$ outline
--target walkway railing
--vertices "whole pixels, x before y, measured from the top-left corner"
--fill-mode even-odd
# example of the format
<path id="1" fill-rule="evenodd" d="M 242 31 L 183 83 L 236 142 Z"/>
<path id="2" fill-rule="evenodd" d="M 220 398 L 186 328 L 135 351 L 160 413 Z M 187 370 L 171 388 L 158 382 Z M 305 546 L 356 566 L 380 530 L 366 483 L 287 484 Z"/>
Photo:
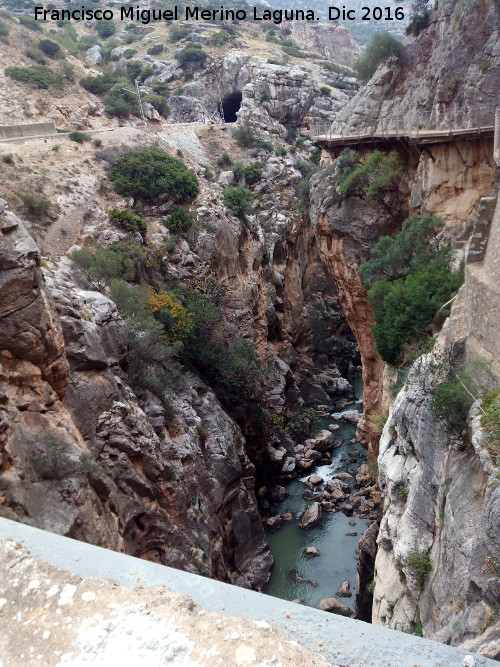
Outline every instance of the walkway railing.
<path id="1" fill-rule="evenodd" d="M 495 118 L 498 127 L 499 122 L 499 106 L 491 104 L 472 107 L 460 107 L 453 105 L 441 111 L 437 110 L 426 113 L 415 111 L 402 114 L 390 114 L 364 118 L 354 129 L 352 118 L 348 119 L 337 118 L 333 123 L 325 122 L 313 123 L 311 127 L 311 136 L 328 140 L 345 140 L 375 138 L 385 138 L 389 139 L 406 138 L 418 140 L 426 136 L 447 135 L 452 136 L 462 134 L 466 131 L 476 131 L 478 135 L 485 131 L 491 131 L 495 126 Z M 500 142 L 498 137 L 500 130 L 497 129 L 497 137 L 495 141 Z M 497 142 L 495 150 L 500 151 L 500 146 Z"/>

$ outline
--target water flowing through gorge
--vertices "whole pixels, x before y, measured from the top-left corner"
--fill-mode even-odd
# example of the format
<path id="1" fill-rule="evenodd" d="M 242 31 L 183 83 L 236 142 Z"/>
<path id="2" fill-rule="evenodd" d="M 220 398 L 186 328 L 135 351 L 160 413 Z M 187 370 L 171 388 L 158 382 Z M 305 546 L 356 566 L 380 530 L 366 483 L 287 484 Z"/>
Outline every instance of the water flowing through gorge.
<path id="1" fill-rule="evenodd" d="M 356 591 L 356 548 L 360 537 L 366 528 L 366 521 L 355 514 L 349 518 L 341 510 L 334 513 L 324 512 L 321 524 L 306 531 L 299 526 L 298 520 L 310 501 L 303 499 L 302 495 L 307 488 L 304 484 L 312 474 L 321 476 L 325 482 L 315 487 L 316 492 L 322 491 L 326 482 L 342 472 L 353 474 L 363 460 L 359 457 L 349 456 L 349 452 L 366 452 L 355 440 L 356 426 L 339 420 L 339 429 L 334 432 L 335 438 L 342 441 L 342 445 L 334 450 L 330 464 L 317 466 L 289 483 L 285 487 L 289 495 L 278 507 L 277 514 L 292 513 L 297 521 L 285 522 L 284 526 L 276 532 L 267 535 L 268 542 L 275 560 L 270 579 L 262 592 L 276 597 L 288 600 L 299 599 L 308 606 L 317 607 L 323 598 L 334 597 L 344 580 L 349 580 L 353 597 L 342 599 L 351 609 Z M 343 411 L 361 409 L 362 381 L 357 377 L 354 384 L 357 402 L 344 407 Z M 304 549 L 309 546 L 317 548 L 321 556 L 309 558 L 304 555 Z M 322 428 L 327 428 L 333 419 L 329 417 L 323 420 Z M 354 478 L 346 481 L 352 486 L 355 482 Z M 298 580 L 296 573 L 303 580 Z M 317 582 L 316 586 L 309 581 Z"/>

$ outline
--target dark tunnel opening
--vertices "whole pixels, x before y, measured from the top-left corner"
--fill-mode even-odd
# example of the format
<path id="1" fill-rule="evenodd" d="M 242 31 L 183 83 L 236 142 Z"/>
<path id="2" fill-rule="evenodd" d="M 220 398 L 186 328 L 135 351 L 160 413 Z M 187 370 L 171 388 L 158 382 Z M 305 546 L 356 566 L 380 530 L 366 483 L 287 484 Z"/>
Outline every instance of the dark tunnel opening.
<path id="1" fill-rule="evenodd" d="M 224 117 L 225 122 L 231 123 L 237 121 L 236 113 L 240 110 L 242 99 L 242 92 L 237 91 L 225 97 L 222 102 Z"/>

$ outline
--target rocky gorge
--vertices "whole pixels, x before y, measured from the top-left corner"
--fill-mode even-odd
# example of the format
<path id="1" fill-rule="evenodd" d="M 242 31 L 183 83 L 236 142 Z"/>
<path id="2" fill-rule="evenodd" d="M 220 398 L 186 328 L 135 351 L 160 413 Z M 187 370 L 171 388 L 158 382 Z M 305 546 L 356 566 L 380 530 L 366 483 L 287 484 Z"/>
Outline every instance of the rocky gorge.
<path id="1" fill-rule="evenodd" d="M 493 106 L 498 78 L 499 41 L 494 2 L 473 0 L 474 15 L 480 18 L 481 45 L 477 44 L 463 7 L 442 1 L 425 31 L 408 41 L 403 61 L 382 65 L 358 95 L 347 69 L 357 54 L 342 28 L 337 71 L 309 63 L 275 64 L 257 54 L 265 40 L 254 41 L 244 31 L 221 53 L 213 50 L 201 74 L 191 81 L 174 58 L 153 57 L 144 51 L 165 37 L 152 32 L 140 33 L 141 53 L 126 56 L 125 34 L 109 62 L 116 68 L 136 60 L 147 69 L 142 92 L 151 95 L 155 84 L 170 85 L 168 124 L 152 102 L 146 109 L 150 123 L 147 131 L 106 117 L 100 97 L 71 82 L 73 98 L 49 100 L 43 90 L 18 103 L 24 87 L 0 73 L 2 116 L 31 121 L 40 108 L 59 128 L 96 131 L 94 142 L 74 143 L 61 137 L 0 145 L 12 157 L 2 162 L 0 359 L 2 367 L 0 446 L 0 510 L 3 516 L 126 553 L 249 588 L 268 591 L 281 562 L 272 571 L 273 555 L 293 532 L 308 543 L 292 542 L 309 570 L 294 569 L 292 586 L 307 591 L 307 604 L 350 617 L 348 593 L 355 592 L 356 617 L 497 657 L 498 459 L 489 451 L 476 404 L 469 416 L 469 438 L 456 445 L 429 407 L 438 378 L 432 371 L 442 356 L 469 359 L 478 351 L 490 361 L 492 387 L 497 385 L 495 330 L 488 319 L 497 307 L 495 177 L 490 141 L 479 138 L 418 148 L 400 143 L 394 149 L 403 170 L 397 184 L 378 197 L 340 196 L 341 148 L 294 132 L 316 120 L 328 120 L 353 130 L 419 109 L 437 127 L 458 107 L 471 118 L 478 106 Z M 134 387 L 126 317 L 111 297 L 109 280 L 91 285 L 68 255 L 78 248 L 109 248 L 132 237 L 145 253 L 139 272 L 152 289 L 161 290 L 157 267 L 172 281 L 202 291 L 219 286 L 218 314 L 228 352 L 239 338 L 252 343 L 265 370 L 259 381 L 262 413 L 232 409 L 218 385 L 198 368 L 184 364 L 165 405 L 158 393 Z M 467 264 L 465 283 L 438 338 L 432 354 L 417 359 L 396 399 L 387 390 L 396 373 L 379 356 L 373 332 L 374 316 L 359 269 L 382 234 L 395 234 L 409 215 L 430 212 L 444 219 L 443 239 L 453 244 L 456 264 L 470 255 L 470 237 L 479 234 L 478 206 L 490 224 L 488 276 L 479 265 Z M 199 183 L 199 194 L 187 208 L 194 224 L 188 234 L 175 234 L 163 221 L 175 209 L 168 198 L 132 210 L 147 220 L 147 232 L 131 234 L 110 222 L 109 210 L 131 208 L 135 202 L 113 191 L 108 179 L 111 165 L 126 150 L 153 145 L 182 160 Z M 348 545 L 349 576 L 340 571 L 316 593 L 314 568 L 332 571 L 333 556 L 306 536 L 321 534 L 336 522 Z M 225 189 L 240 184 L 252 192 L 253 201 L 245 215 L 234 214 L 224 203 Z M 220 103 L 237 115 L 236 125 L 176 124 L 215 114 Z M 81 77 L 96 74 L 104 49 L 91 47 L 92 53 L 71 60 Z M 294 36 L 323 57 L 336 57 L 319 30 Z M 32 215 L 22 196 L 32 192 L 53 202 L 48 214 Z M 294 418 L 322 415 L 320 432 L 293 432 Z M 169 56 L 191 42 L 210 45 L 212 27 L 185 35 Z M 363 412 L 359 416 L 354 387 L 363 375 Z M 387 146 L 359 146 L 359 161 Z M 254 143 L 238 142 L 238 129 L 250 128 Z M 451 64 L 460 38 L 466 45 L 457 64 Z M 319 91 L 333 81 L 343 83 L 328 94 Z M 422 556 L 424 578 L 412 553 Z M 356 581 L 354 552 L 359 537 Z M 11 47 L 7 63 L 17 59 Z M 473 322 L 486 322 L 478 333 Z M 488 289 L 489 305 L 480 296 Z"/>

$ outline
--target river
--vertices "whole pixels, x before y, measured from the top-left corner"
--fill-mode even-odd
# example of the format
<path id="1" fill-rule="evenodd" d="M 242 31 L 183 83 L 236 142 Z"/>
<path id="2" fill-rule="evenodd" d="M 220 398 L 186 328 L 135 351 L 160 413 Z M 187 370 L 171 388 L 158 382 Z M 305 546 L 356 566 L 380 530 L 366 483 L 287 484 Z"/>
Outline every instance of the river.
<path id="1" fill-rule="evenodd" d="M 267 534 L 268 543 L 275 560 L 270 579 L 263 590 L 266 594 L 288 600 L 300 599 L 305 605 L 316 607 L 323 598 L 333 597 L 343 581 L 347 580 L 351 583 L 352 598 L 339 598 L 351 608 L 356 592 L 356 548 L 360 537 L 366 528 L 366 520 L 356 516 L 348 517 L 341 512 L 330 513 L 324 512 L 320 525 L 308 530 L 301 529 L 296 521 L 287 522 L 276 532 Z M 297 520 L 311 501 L 303 500 L 302 495 L 306 488 L 303 483 L 313 474 L 319 475 L 326 481 L 343 471 L 353 473 L 360 464 L 360 459 L 349 458 L 348 451 L 365 451 L 360 444 L 351 440 L 355 438 L 356 426 L 339 421 L 340 428 L 334 432 L 335 438 L 342 441 L 342 445 L 333 451 L 331 464 L 321 465 L 285 485 L 289 495 L 276 509 L 276 514 L 292 512 Z M 316 546 L 320 553 L 319 557 L 307 558 L 302 554 L 306 546 Z M 314 587 L 306 581 L 297 581 L 289 573 L 294 569 L 302 578 L 315 580 L 318 585 Z M 361 378 L 354 384 L 356 399 L 360 399 L 362 392 Z M 361 402 L 357 402 L 343 408 L 342 412 L 354 409 L 362 410 Z M 325 417 L 321 427 L 326 428 L 334 420 Z M 357 536 L 346 536 L 347 532 L 357 532 Z M 322 484 L 315 489 L 324 489 Z"/>

